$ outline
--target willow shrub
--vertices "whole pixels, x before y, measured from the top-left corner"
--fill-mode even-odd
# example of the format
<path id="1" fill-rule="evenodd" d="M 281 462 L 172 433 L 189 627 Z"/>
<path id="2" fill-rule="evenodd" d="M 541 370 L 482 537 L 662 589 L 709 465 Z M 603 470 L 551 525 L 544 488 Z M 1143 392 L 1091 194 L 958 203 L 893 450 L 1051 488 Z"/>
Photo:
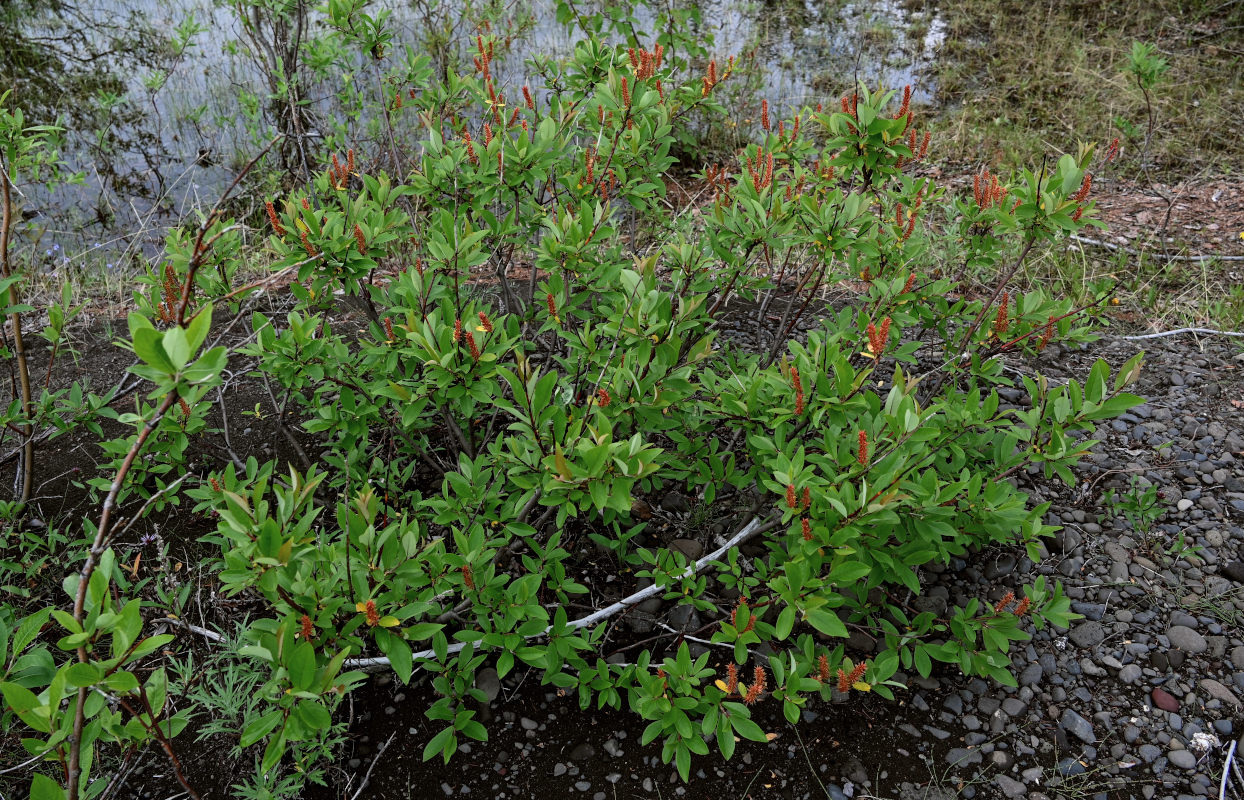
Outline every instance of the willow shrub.
<path id="1" fill-rule="evenodd" d="M 421 126 L 426 135 L 407 175 L 394 180 L 341 153 L 318 179 L 270 205 L 268 248 L 277 268 L 297 273 L 295 308 L 279 320 L 253 313 L 253 340 L 240 351 L 289 403 L 285 415 L 315 439 L 321 453 L 309 471 L 253 461 L 232 464 L 187 491 L 198 513 L 216 512 L 222 592 L 263 598 L 240 632 L 244 662 L 266 673 L 264 709 L 246 721 L 240 744 L 264 746 L 259 773 L 274 776 L 287 756 L 309 775 L 342 698 L 376 668 L 391 668 L 403 682 L 426 670 L 438 697 L 426 714 L 441 725 L 423 756 L 451 758 L 462 738 L 488 738 L 471 705 L 478 669 L 531 670 L 587 705 L 626 707 L 650 723 L 643 735 L 687 778 L 692 753 L 732 755 L 736 737 L 765 740 L 752 710 L 770 703 L 795 723 L 809 699 L 872 692 L 892 698 L 898 673 L 929 675 L 937 661 L 1014 686 L 1008 649 L 1048 623 L 1064 627 L 1073 616 L 1059 588 L 1040 579 L 1019 597 L 971 602 L 940 614 L 914 609 L 923 570 L 987 545 L 1022 545 L 1036 559 L 1039 540 L 1053 531 L 1014 479 L 1032 469 L 1063 478 L 1094 442 L 1077 435 L 1140 401 L 1123 390 L 1140 368 L 1136 358 L 1112 376 L 1099 361 L 1084 380 L 1053 386 L 1037 374 L 1022 377 L 1025 402 L 1002 404 L 997 389 L 1013 385 L 1000 356 L 1031 357 L 1050 343 L 1090 342 L 1092 315 L 1044 293 L 1008 294 L 1005 282 L 1031 250 L 1092 224 L 1088 148 L 1005 183 L 983 172 L 968 196 L 916 175 L 929 147 L 904 94 L 869 90 L 785 117 L 758 103 L 759 137 L 733 164 L 706 166 L 702 202 L 678 208 L 667 200 L 675 143 L 697 121 L 724 114 L 715 100 L 727 63 L 678 86 L 664 69 L 662 53 L 582 42 L 564 64 L 543 63 L 546 85 L 507 101 L 491 78 L 488 37 L 479 38 L 476 74 L 403 89 L 390 110 L 395 127 Z M 157 398 L 181 397 L 195 415 L 225 363 L 218 350 L 197 359 L 219 278 L 193 246 L 171 247 L 164 303 L 154 294 L 131 320 L 132 346 Z M 104 582 L 125 578 L 110 557 L 91 585 L 97 629 L 70 632 L 62 646 L 87 645 L 89 658 L 47 674 L 58 691 L 22 689 L 19 717 L 47 735 L 36 709 L 64 696 L 63 682 L 121 696 L 141 690 L 123 669 L 138 638 L 129 604 L 118 612 Z M 698 609 L 711 647 L 694 658 L 686 640 L 631 644 L 608 611 L 585 619 L 584 603 L 602 605 L 570 534 L 612 552 L 611 574 L 652 579 L 659 597 Z M 637 501 L 675 488 L 736 522 L 696 564 L 649 538 Z M 932 269 L 942 239 L 972 265 L 995 267 L 996 288 L 974 296 Z M 156 423 L 144 460 L 155 465 L 185 437 L 178 420 L 143 406 Z M 334 327 L 330 311 L 344 294 L 371 313 L 367 331 Z M 100 703 L 103 738 L 151 735 Z M 871 633 L 879 647 L 853 661 L 843 650 L 849 630 Z M 845 282 L 859 290 L 850 307 L 826 309 L 817 296 Z M 192 309 L 185 324 L 152 322 L 181 300 Z M 721 337 L 728 326 L 750 330 L 746 347 Z M 945 209 L 949 224 L 926 224 L 929 208 Z M 469 282 L 489 278 L 491 301 Z"/>

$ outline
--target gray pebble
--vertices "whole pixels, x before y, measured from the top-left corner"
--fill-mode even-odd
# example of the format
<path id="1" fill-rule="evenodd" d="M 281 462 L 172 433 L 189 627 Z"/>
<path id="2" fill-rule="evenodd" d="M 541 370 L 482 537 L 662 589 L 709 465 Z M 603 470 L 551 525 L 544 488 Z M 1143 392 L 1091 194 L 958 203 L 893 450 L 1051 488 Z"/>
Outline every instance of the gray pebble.
<path id="1" fill-rule="evenodd" d="M 1208 649 L 1208 644 L 1205 638 L 1199 633 L 1184 625 L 1172 625 L 1167 631 L 1167 637 L 1170 641 L 1171 646 L 1192 654 L 1201 653 Z"/>
<path id="2" fill-rule="evenodd" d="M 1087 744 L 1095 744 L 1096 738 L 1092 724 L 1070 708 L 1064 710 L 1060 720 L 1060 727 L 1078 738 Z"/>

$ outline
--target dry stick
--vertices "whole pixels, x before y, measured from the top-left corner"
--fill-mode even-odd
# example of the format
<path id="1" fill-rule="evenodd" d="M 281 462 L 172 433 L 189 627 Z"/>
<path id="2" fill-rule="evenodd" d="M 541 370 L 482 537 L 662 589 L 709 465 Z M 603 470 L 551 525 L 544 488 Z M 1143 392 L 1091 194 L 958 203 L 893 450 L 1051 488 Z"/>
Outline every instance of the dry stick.
<path id="1" fill-rule="evenodd" d="M 33 461 L 34 447 L 29 370 L 23 339 L 20 312 L 13 311 L 9 315 L 13 330 L 14 351 L 20 385 L 22 413 L 26 421 L 22 426 L 25 442 L 22 448 L 21 474 L 22 478 L 20 503 L 23 507 L 29 500 L 33 484 L 34 465 Z M 12 220 L 12 198 L 8 164 L 0 158 L 0 201 L 3 207 L 0 219 L 0 278 L 8 279 L 11 275 L 9 248 Z M 18 305 L 19 298 L 16 282 L 7 286 L 8 305 L 12 308 Z"/>
<path id="2" fill-rule="evenodd" d="M 693 577 L 711 562 L 719 558 L 728 551 L 764 531 L 771 520 L 754 518 L 718 549 L 687 566 L 679 578 Z M 566 626 L 570 629 L 587 627 L 610 617 L 626 608 L 637 604 L 665 590 L 665 586 L 654 584 L 587 616 L 571 621 Z M 390 660 L 385 657 L 346 659 L 342 668 L 368 671 L 377 671 L 390 667 Z M 411 654 L 414 661 L 436 658 L 436 650 L 429 649 Z M 448 645 L 447 654 L 457 653 L 465 647 L 465 642 Z M 550 625 L 545 631 L 531 635 L 528 639 L 546 635 L 554 629 Z"/>
<path id="3" fill-rule="evenodd" d="M 361 783 L 359 787 L 351 797 L 350 800 L 358 800 L 369 783 L 372 772 L 378 762 L 390 745 L 397 733 L 393 732 L 379 749 L 373 758 L 364 775 Z"/>
<path id="4" fill-rule="evenodd" d="M 1230 745 L 1229 749 L 1224 762 L 1223 773 L 1220 783 L 1219 800 L 1225 800 L 1228 781 L 1231 774 L 1231 768 L 1238 742 L 1233 740 Z"/>
<path id="5" fill-rule="evenodd" d="M 1231 337 L 1244 337 L 1244 332 L 1240 332 L 1226 331 L 1214 329 L 1189 327 L 1173 330 L 1141 335 L 1123 336 L 1117 337 L 1124 340 L 1141 340 L 1159 338 L 1186 333 L 1192 333 L 1210 335 L 1221 335 Z"/>
<path id="6" fill-rule="evenodd" d="M 1204 263 L 1215 261 L 1232 262 L 1244 262 L 1244 256 L 1208 254 L 1192 255 L 1183 255 L 1149 252 L 1118 244 L 1071 234 L 1070 239 L 1079 243 L 1138 256 L 1145 255 L 1155 259 L 1170 262 L 1181 262 Z"/>
<path id="7" fill-rule="evenodd" d="M 147 440 L 171 407 L 180 398 L 176 390 L 168 393 L 153 417 L 146 422 L 127 453 L 113 480 L 103 504 L 100 520 L 93 542 L 80 573 L 74 606 L 73 617 L 78 624 L 82 625 L 88 583 L 109 540 L 110 526 L 118 495 L 125 479 Z M 184 327 L 186 322 L 185 316 L 195 276 L 209 251 L 204 246 L 204 238 L 223 204 L 242 179 L 268 150 L 284 137 L 278 136 L 272 139 L 239 173 L 224 191 L 220 198 L 201 222 L 176 313 L 177 325 Z M 68 800 L 78 800 L 82 733 L 85 725 L 85 704 L 87 697 L 87 687 L 78 690 L 67 770 Z M 84 642 L 76 649 L 80 663 L 89 663 Z M 178 772 L 178 777 L 187 793 L 195 798 L 199 797 Z"/>

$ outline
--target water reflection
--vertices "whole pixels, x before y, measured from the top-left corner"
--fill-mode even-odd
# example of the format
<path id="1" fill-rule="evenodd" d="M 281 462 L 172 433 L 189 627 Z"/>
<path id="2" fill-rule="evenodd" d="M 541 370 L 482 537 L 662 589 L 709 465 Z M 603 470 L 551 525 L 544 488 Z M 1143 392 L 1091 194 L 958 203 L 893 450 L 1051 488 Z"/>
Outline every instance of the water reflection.
<path id="1" fill-rule="evenodd" d="M 322 73 L 316 59 L 328 30 L 318 11 L 297 0 L 287 6 L 306 15 L 282 22 L 262 15 L 258 5 L 207 0 L 0 0 L 0 73 L 34 123 L 60 121 L 67 129 L 65 151 L 72 168 L 84 172 L 83 186 L 61 188 L 53 198 L 33 191 L 24 204 L 34 253 L 58 243 L 57 253 L 76 258 L 98 242 L 114 242 L 92 257 L 116 262 L 125 254 L 158 249 L 160 230 L 214 199 L 239 166 L 274 129 L 295 134 L 282 160 L 286 167 L 313 167 L 322 157 L 324 129 L 344 125 L 348 134 L 365 140 L 370 121 L 345 119 L 331 99 L 342 76 Z M 859 79 L 895 86 L 921 83 L 918 72 L 932 60 L 946 30 L 932 9 L 916 0 L 860 0 L 846 3 L 805 0 L 701 0 L 700 34 L 711 38 L 713 55 L 750 54 L 758 70 L 746 88 L 752 98 L 765 97 L 778 109 L 835 99 Z M 411 44 L 436 57 L 436 72 L 470 69 L 466 43 L 481 15 L 497 19 L 494 30 L 507 37 L 509 51 L 499 52 L 495 72 L 513 97 L 529 77 L 525 61 L 533 55 L 565 56 L 574 41 L 554 16 L 554 1 L 470 3 L 427 0 L 377 0 L 367 12 L 391 11 L 394 53 Z M 306 94 L 299 114 L 264 99 L 279 91 L 281 78 L 301 83 Z M 640 34 L 650 34 L 654 15 L 642 7 L 635 9 Z M 367 82 L 366 64 L 358 63 L 358 72 L 343 79 Z M 932 101 L 925 83 L 916 100 Z"/>

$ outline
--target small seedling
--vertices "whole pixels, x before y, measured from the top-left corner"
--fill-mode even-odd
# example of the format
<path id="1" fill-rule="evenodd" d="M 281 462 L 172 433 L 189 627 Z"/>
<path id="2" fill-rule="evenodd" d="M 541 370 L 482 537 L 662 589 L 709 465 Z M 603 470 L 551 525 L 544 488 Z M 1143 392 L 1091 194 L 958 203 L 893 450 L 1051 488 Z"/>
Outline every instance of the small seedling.
<path id="1" fill-rule="evenodd" d="M 1141 486 L 1136 476 L 1132 476 L 1128 489 L 1121 494 L 1112 489 L 1106 491 L 1103 496 L 1103 503 L 1112 516 L 1122 516 L 1127 519 L 1132 529 L 1141 535 L 1147 535 L 1153 525 L 1165 512 L 1164 495 L 1152 484 Z"/>

